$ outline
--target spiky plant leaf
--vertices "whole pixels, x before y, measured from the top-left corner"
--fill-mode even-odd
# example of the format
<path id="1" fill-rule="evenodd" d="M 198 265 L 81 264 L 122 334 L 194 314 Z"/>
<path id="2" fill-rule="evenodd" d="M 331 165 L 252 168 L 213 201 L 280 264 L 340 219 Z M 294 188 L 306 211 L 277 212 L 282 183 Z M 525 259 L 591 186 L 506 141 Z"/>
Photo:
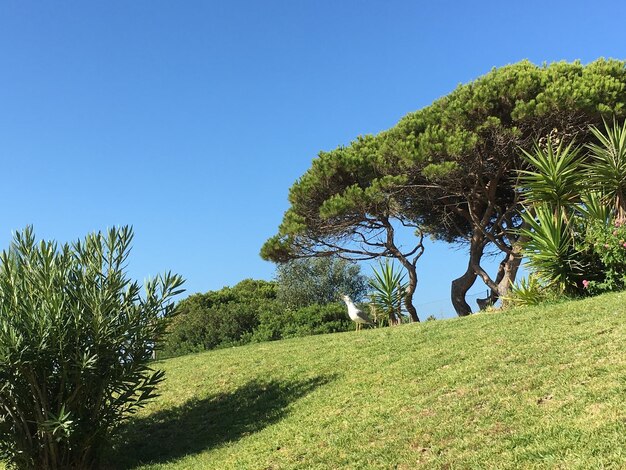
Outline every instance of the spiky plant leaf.
<path id="1" fill-rule="evenodd" d="M 407 284 L 404 280 L 406 276 L 401 270 L 397 269 L 395 263 L 386 258 L 384 263 L 380 262 L 378 270 L 374 269 L 373 272 L 374 277 L 370 279 L 369 284 L 373 292 L 370 296 L 376 311 L 381 311 L 389 318 L 393 318 L 394 315 L 399 315 L 402 309 L 402 300 Z"/>
<path id="2" fill-rule="evenodd" d="M 594 126 L 589 128 L 598 142 L 588 144 L 591 159 L 586 167 L 589 178 L 596 190 L 602 191 L 605 196 L 605 202 L 612 204 L 619 219 L 623 219 L 626 215 L 626 120 L 621 127 L 614 119 L 612 126 L 604 122 L 604 132 Z"/>
<path id="3" fill-rule="evenodd" d="M 583 267 L 579 260 L 579 255 L 574 246 L 574 236 L 570 226 L 572 222 L 565 222 L 559 213 L 555 215 L 552 205 L 542 203 L 534 205 L 534 211 L 528 211 L 523 214 L 523 218 L 527 223 L 529 228 L 521 231 L 528 239 L 525 248 L 525 255 L 528 259 L 527 263 L 537 275 L 540 280 L 551 286 L 557 285 L 559 289 L 566 291 L 576 285 L 577 281 L 583 273 Z"/>
<path id="4" fill-rule="evenodd" d="M 526 204 L 543 203 L 551 204 L 559 213 L 564 208 L 578 201 L 583 187 L 584 180 L 581 176 L 581 168 L 580 147 L 576 147 L 573 143 L 565 145 L 561 142 L 556 147 L 549 137 L 545 146 L 535 144 L 532 152 L 521 149 L 522 155 L 526 161 L 534 169 L 520 170 L 520 181 Z"/>

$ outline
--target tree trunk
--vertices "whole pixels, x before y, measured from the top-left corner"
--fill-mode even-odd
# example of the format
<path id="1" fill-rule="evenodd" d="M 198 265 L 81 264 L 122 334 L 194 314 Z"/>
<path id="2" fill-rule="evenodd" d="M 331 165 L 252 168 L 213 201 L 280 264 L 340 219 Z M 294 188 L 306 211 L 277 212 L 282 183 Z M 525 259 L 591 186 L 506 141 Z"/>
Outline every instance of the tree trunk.
<path id="1" fill-rule="evenodd" d="M 512 251 L 505 259 L 504 271 L 503 276 L 498 283 L 498 298 L 494 299 L 497 301 L 500 298 L 506 297 L 510 291 L 512 284 L 514 283 L 521 264 L 523 256 L 523 245 L 526 241 L 528 237 L 521 237 L 513 244 Z"/>
<path id="2" fill-rule="evenodd" d="M 498 285 L 498 291 L 499 297 L 505 297 L 509 293 L 511 286 L 515 281 L 522 259 L 522 243 L 518 242 L 513 247 L 513 253 L 507 257 L 503 276 Z"/>
<path id="3" fill-rule="evenodd" d="M 451 286 L 451 300 L 456 312 L 458 316 L 467 316 L 472 313 L 472 309 L 466 301 L 465 296 L 476 280 L 477 275 L 473 268 L 475 263 L 480 262 L 485 246 L 484 239 L 477 230 L 472 236 L 470 240 L 470 255 L 466 272 L 460 277 L 452 281 Z"/>
<path id="4" fill-rule="evenodd" d="M 405 306 L 413 322 L 420 322 L 416 309 L 413 304 L 413 296 L 415 292 L 417 285 L 417 278 L 416 267 L 412 263 L 408 262 L 403 264 L 407 270 L 409 275 L 409 280 L 404 297 Z"/>
<path id="5" fill-rule="evenodd" d="M 522 257 L 520 253 L 514 251 L 514 253 L 507 254 L 500 264 L 495 282 L 497 285 L 497 290 L 491 289 L 490 295 L 486 298 L 478 299 L 476 301 L 480 309 L 483 310 L 490 306 L 494 305 L 499 299 L 506 296 L 510 290 L 510 286 L 514 282 L 521 263 Z"/>
<path id="6" fill-rule="evenodd" d="M 511 253 L 507 253 L 505 257 L 500 264 L 495 282 L 497 285 L 497 290 L 492 289 L 490 295 L 484 299 L 476 299 L 481 310 L 496 303 L 499 299 L 507 296 L 511 288 L 511 286 L 515 281 L 523 256 L 523 245 L 527 240 L 527 236 L 520 236 L 512 245 Z"/>
<path id="7" fill-rule="evenodd" d="M 454 308 L 458 316 L 467 316 L 471 314 L 472 310 L 465 300 L 465 296 L 474 283 L 477 276 L 469 266 L 467 271 L 460 277 L 452 281 L 451 286 L 451 300 Z"/>

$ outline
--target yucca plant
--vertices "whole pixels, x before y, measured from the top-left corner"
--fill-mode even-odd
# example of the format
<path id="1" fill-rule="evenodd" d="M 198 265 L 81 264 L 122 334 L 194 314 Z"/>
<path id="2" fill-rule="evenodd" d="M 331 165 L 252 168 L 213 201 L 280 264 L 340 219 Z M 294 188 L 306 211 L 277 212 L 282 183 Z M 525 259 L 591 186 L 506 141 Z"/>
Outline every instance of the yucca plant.
<path id="1" fill-rule="evenodd" d="M 584 180 L 581 176 L 582 166 L 580 155 L 580 147 L 576 147 L 573 143 L 565 145 L 561 141 L 557 147 L 549 137 L 545 146 L 535 144 L 532 152 L 521 149 L 522 155 L 526 162 L 531 165 L 532 169 L 519 171 L 521 188 L 524 194 L 526 204 L 544 203 L 550 205 L 555 213 L 568 218 L 568 207 L 580 200 L 580 195 L 583 189 Z"/>
<path id="2" fill-rule="evenodd" d="M 550 287 L 555 286 L 562 291 L 567 291 L 575 287 L 583 272 L 583 267 L 580 261 L 579 253 L 575 248 L 574 232 L 571 228 L 571 222 L 567 222 L 559 215 L 555 215 L 552 204 L 538 203 L 533 206 L 533 211 L 527 211 L 523 214 L 523 218 L 528 225 L 527 229 L 522 230 L 522 234 L 526 236 L 528 240 L 525 246 L 525 255 L 527 259 L 527 263 L 536 274 L 540 280 Z"/>
<path id="3" fill-rule="evenodd" d="M 587 191 L 581 194 L 581 203 L 576 206 L 575 210 L 588 220 L 592 220 L 606 225 L 610 223 L 612 216 L 612 208 L 605 203 L 606 197 L 601 191 L 591 190 L 592 191 Z"/>
<path id="4" fill-rule="evenodd" d="M 396 268 L 395 264 L 386 258 L 384 263 L 379 263 L 379 270 L 374 269 L 373 272 L 374 277 L 370 279 L 369 284 L 372 290 L 370 297 L 372 302 L 374 312 L 376 312 L 377 316 L 381 313 L 386 317 L 391 325 L 400 323 L 402 318 L 402 307 L 403 295 L 408 285 L 404 280 L 406 275 Z"/>
<path id="5" fill-rule="evenodd" d="M 554 146 L 549 138 L 546 147 L 536 144 L 532 153 L 521 151 L 530 168 L 520 173 L 520 186 L 527 209 L 523 216 L 529 226 L 525 233 L 529 240 L 525 246 L 525 255 L 530 266 L 547 286 L 557 286 L 561 290 L 579 294 L 619 289 L 624 285 L 624 274 L 623 255 L 626 245 L 618 232 L 626 222 L 626 122 L 621 127 L 614 119 L 612 127 L 604 123 L 604 132 L 595 127 L 589 129 L 597 141 L 587 145 L 588 153 L 583 161 L 579 156 L 579 148 L 571 144 Z"/>
<path id="6" fill-rule="evenodd" d="M 171 297 L 181 292 L 182 278 L 169 273 L 147 282 L 143 297 L 139 284 L 129 279 L 124 272 L 133 236 L 129 226 L 87 236 L 84 240 L 59 246 L 54 242 L 36 242 L 31 228 L 15 235 L 11 248 L 0 255 L 0 459 L 19 469 L 96 469 L 110 433 L 120 421 L 140 408 L 156 394 L 156 387 L 163 379 L 163 372 L 151 369 L 150 360 L 155 346 L 165 331 L 165 319 L 173 312 Z"/>
<path id="7" fill-rule="evenodd" d="M 503 299 L 503 303 L 507 305 L 522 306 L 528 306 L 537 305 L 543 302 L 546 298 L 546 287 L 541 283 L 536 275 L 531 273 L 526 277 L 521 279 L 516 283 L 512 284 L 509 294 Z"/>
<path id="8" fill-rule="evenodd" d="M 586 168 L 589 180 L 596 189 L 604 194 L 606 202 L 610 203 L 614 208 L 617 220 L 626 221 L 626 121 L 621 127 L 614 118 L 612 127 L 604 122 L 604 132 L 594 126 L 590 128 L 598 143 L 591 143 L 587 146 L 590 151 L 590 160 Z"/>
<path id="9" fill-rule="evenodd" d="M 529 165 L 529 169 L 520 171 L 520 187 L 526 209 L 522 215 L 527 227 L 521 232 L 527 240 L 524 247 L 527 263 L 536 274 L 538 280 L 549 288 L 554 287 L 562 291 L 568 291 L 575 287 L 582 269 L 575 243 L 576 229 L 577 225 L 576 214 L 580 214 L 583 210 L 601 212 L 597 205 L 598 201 L 590 192 L 587 199 L 588 207 L 581 203 L 582 195 L 585 191 L 585 182 L 580 148 L 571 143 L 566 145 L 561 141 L 557 146 L 549 136 L 545 145 L 535 144 L 532 152 L 521 150 L 523 157 Z"/>

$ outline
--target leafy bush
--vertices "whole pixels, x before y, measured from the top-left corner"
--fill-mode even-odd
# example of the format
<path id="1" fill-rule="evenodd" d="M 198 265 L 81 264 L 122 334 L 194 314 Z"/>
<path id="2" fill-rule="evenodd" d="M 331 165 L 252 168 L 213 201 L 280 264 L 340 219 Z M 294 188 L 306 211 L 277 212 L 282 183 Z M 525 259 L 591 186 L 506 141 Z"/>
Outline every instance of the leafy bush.
<path id="1" fill-rule="evenodd" d="M 505 306 L 529 306 L 541 304 L 547 300 L 550 296 L 551 291 L 542 284 L 536 275 L 530 274 L 528 277 L 520 279 L 516 284 L 512 285 L 509 295 L 502 301 Z"/>
<path id="2" fill-rule="evenodd" d="M 528 240 L 525 246 L 525 254 L 528 260 L 527 264 L 535 272 L 537 277 L 549 287 L 555 287 L 564 292 L 571 291 L 576 288 L 577 283 L 581 280 L 584 272 L 584 267 L 581 261 L 581 251 L 577 249 L 575 241 L 576 233 L 572 228 L 572 219 L 567 223 L 559 212 L 554 212 L 552 207 L 545 203 L 536 204 L 532 212 L 526 212 L 523 217 L 529 228 L 523 231 Z"/>
<path id="3" fill-rule="evenodd" d="M 341 294 L 348 295 L 355 301 L 362 300 L 367 290 L 367 278 L 360 273 L 360 268 L 357 264 L 338 258 L 326 257 L 324 258 L 300 259 L 280 264 L 277 269 L 276 281 L 277 285 L 277 297 L 279 301 L 289 308 L 299 308 L 317 304 L 322 305 L 337 302 Z"/>
<path id="4" fill-rule="evenodd" d="M 82 241 L 60 247 L 54 242 L 35 243 L 32 229 L 16 234 L 11 249 L 0 256 L 0 457 L 16 467 L 25 469 L 96 468 L 113 428 L 126 416 L 135 412 L 156 394 L 156 387 L 163 379 L 163 372 L 153 370 L 149 365 L 154 346 L 164 332 L 165 322 L 174 308 L 168 299 L 181 292 L 182 278 L 168 273 L 146 283 L 144 298 L 137 282 L 129 280 L 124 272 L 132 238 L 132 230 L 125 228 L 109 230 L 107 234 L 90 234 Z"/>
<path id="5" fill-rule="evenodd" d="M 272 282 L 247 279 L 232 287 L 226 287 L 218 291 L 210 291 L 204 294 L 195 294 L 181 301 L 176 308 L 176 314 L 168 329 L 168 334 L 163 347 L 162 357 L 168 357 L 206 350 L 242 344 L 249 341 L 254 330 L 259 325 L 260 317 L 278 314 L 279 307 L 276 301 L 276 285 Z"/>
<path id="6" fill-rule="evenodd" d="M 533 153 L 523 152 L 526 161 L 532 169 L 521 171 L 521 190 L 524 194 L 527 208 L 523 216 L 527 228 L 521 231 L 526 238 L 525 253 L 529 264 L 537 277 L 547 289 L 555 288 L 560 292 L 577 295 L 584 293 L 594 294 L 626 288 L 626 176 L 626 122 L 621 127 L 614 121 L 612 126 L 605 124 L 604 132 L 592 126 L 591 133 L 598 142 L 586 145 L 588 152 L 584 155 L 571 144 L 555 146 L 549 137 L 545 149 L 537 143 Z M 526 296 L 528 286 L 519 286 L 517 298 Z"/>
<path id="7" fill-rule="evenodd" d="M 282 339 L 294 337 L 338 332 L 352 330 L 352 323 L 349 319 L 344 305 L 336 303 L 322 305 L 316 304 L 297 309 L 283 309 L 278 312 L 267 312 L 261 315 L 259 326 L 252 335 L 251 340 L 257 342 Z"/>
<path id="8" fill-rule="evenodd" d="M 178 317 L 176 322 L 170 329 L 160 357 L 167 357 L 240 344 L 246 333 L 251 333 L 258 324 L 258 313 L 255 306 L 234 302 L 205 309 L 190 309 L 186 306 L 187 311 Z"/>
<path id="9" fill-rule="evenodd" d="M 589 294 L 594 295 L 611 291 L 622 290 L 626 288 L 626 224 L 617 221 L 612 225 L 593 220 L 587 227 L 585 242 L 588 250 L 592 251 L 597 261 L 593 269 L 588 270 L 582 284 Z"/>
<path id="10" fill-rule="evenodd" d="M 231 288 L 227 288 L 202 294 L 195 294 L 180 302 L 176 309 L 176 314 L 168 329 L 168 334 L 159 357 L 169 357 L 219 348 L 241 345 L 251 342 L 269 341 L 293 337 L 336 332 L 349 330 L 352 325 L 342 304 L 336 303 L 322 305 L 316 304 L 301 308 L 288 308 L 275 298 L 275 284 L 267 281 L 246 280 Z M 248 296 L 243 293 L 246 287 Z"/>
<path id="11" fill-rule="evenodd" d="M 160 357 L 168 357 L 218 348 L 245 344 L 252 341 L 266 341 L 292 337 L 349 330 L 352 325 L 342 304 L 337 303 L 339 293 L 347 293 L 357 299 L 363 298 L 368 285 L 365 276 L 361 275 L 359 266 L 341 259 L 326 258 L 293 261 L 279 266 L 276 281 L 244 280 L 235 286 L 193 295 L 181 301 L 176 308 L 176 314 L 168 329 L 168 334 Z"/>

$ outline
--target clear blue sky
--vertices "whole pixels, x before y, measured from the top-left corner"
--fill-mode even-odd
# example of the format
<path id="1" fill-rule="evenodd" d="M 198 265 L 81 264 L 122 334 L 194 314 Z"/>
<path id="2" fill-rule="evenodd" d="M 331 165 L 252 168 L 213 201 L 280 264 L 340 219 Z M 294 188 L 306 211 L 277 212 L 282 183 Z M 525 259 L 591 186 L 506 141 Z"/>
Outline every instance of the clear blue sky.
<path id="1" fill-rule="evenodd" d="M 139 280 L 169 268 L 184 275 L 189 293 L 221 288 L 249 277 L 271 279 L 275 268 L 257 255 L 264 240 L 274 234 L 286 208 L 288 187 L 309 167 L 317 152 L 348 143 L 357 136 L 389 128 L 402 117 L 495 67 L 527 58 L 536 63 L 580 59 L 584 62 L 603 57 L 625 58 L 624 2 L 439 2 L 339 0 L 317 1 L 72 1 L 44 2 L 5 0 L 0 3 L 0 138 L 1 184 L 0 247 L 7 247 L 13 231 L 32 223 L 39 237 L 68 241 L 111 225 L 133 224 L 136 236 L 129 272 Z M 444 245 L 431 245 L 419 264 L 420 283 L 415 298 L 421 314 L 452 312 L 448 300 L 449 281 L 464 271 L 465 255 Z"/>

